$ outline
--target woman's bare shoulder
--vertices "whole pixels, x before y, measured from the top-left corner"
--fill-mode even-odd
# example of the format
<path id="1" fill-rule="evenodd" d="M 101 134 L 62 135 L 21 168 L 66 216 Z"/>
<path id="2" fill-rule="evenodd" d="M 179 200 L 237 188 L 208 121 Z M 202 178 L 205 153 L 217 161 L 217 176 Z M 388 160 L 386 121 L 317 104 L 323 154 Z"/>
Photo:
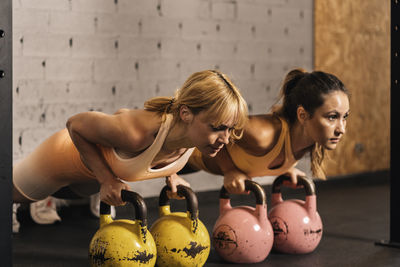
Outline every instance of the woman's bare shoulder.
<path id="1" fill-rule="evenodd" d="M 239 144 L 247 149 L 255 152 L 255 154 L 264 154 L 274 147 L 278 140 L 280 135 L 282 125 L 278 117 L 274 115 L 270 114 L 262 114 L 258 115 L 250 115 L 249 120 L 245 128 L 243 138 L 239 140 Z"/>
<path id="2" fill-rule="evenodd" d="M 133 144 L 136 149 L 140 150 L 146 147 L 153 142 L 155 137 L 157 134 L 161 124 L 162 120 L 161 116 L 156 113 L 140 109 L 119 109 L 114 115 L 118 117 L 121 124 L 122 129 L 131 144 Z"/>

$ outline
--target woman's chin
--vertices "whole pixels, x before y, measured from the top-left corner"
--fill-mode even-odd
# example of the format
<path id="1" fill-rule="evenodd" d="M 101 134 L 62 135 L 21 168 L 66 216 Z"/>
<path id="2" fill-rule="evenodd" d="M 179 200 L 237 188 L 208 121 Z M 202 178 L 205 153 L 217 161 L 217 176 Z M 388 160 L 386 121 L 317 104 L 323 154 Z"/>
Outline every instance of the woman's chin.
<path id="1" fill-rule="evenodd" d="M 335 150 L 337 146 L 337 144 L 333 144 L 331 143 L 326 145 L 323 147 L 327 150 Z"/>
<path id="2" fill-rule="evenodd" d="M 216 156 L 218 152 L 214 152 L 212 153 L 208 153 L 207 156 L 211 158 L 217 157 Z"/>
<path id="3" fill-rule="evenodd" d="M 216 149 L 211 149 L 211 151 L 210 149 L 206 155 L 211 158 L 217 157 L 216 156 L 220 150 L 221 149 L 215 150 Z"/>

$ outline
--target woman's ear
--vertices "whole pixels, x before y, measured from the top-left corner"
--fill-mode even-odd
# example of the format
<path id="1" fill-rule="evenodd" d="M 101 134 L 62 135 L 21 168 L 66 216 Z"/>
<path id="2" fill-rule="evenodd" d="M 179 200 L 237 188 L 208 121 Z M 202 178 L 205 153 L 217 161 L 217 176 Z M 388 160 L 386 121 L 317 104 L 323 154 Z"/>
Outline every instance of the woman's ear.
<path id="1" fill-rule="evenodd" d="M 194 115 L 190 109 L 185 105 L 182 105 L 179 110 L 179 115 L 181 119 L 184 123 L 191 123 L 194 117 Z"/>
<path id="2" fill-rule="evenodd" d="M 303 106 L 299 106 L 297 109 L 297 118 L 301 125 L 302 124 L 303 124 L 308 117 L 308 113 L 304 108 Z"/>

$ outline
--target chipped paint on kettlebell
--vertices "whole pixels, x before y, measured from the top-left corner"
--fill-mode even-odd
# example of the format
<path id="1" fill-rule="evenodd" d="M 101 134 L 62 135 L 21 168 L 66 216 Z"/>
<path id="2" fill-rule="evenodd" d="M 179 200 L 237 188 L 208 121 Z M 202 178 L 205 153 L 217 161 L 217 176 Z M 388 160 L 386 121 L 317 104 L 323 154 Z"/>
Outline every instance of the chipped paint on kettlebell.
<path id="1" fill-rule="evenodd" d="M 90 250 L 89 252 L 89 256 L 91 263 L 95 265 L 95 266 L 99 266 L 104 265 L 104 264 L 106 261 L 111 259 L 112 261 L 112 257 L 110 257 L 106 258 L 105 255 L 107 251 L 107 248 L 109 244 L 107 241 L 104 241 L 99 238 L 95 240 L 94 239 L 93 245 Z"/>
<path id="2" fill-rule="evenodd" d="M 235 251 L 238 246 L 237 240 L 237 236 L 235 230 L 227 224 L 222 224 L 214 231 L 213 238 L 213 243 L 214 247 L 219 248 L 217 249 L 225 250 L 227 255 L 231 255 Z"/>
<path id="3" fill-rule="evenodd" d="M 136 261 L 137 262 L 146 264 L 150 262 L 154 257 L 154 254 L 150 253 L 148 255 L 147 251 L 137 251 L 137 254 L 133 255 L 135 256 L 131 258 L 125 257 L 119 260 L 134 261 Z"/>

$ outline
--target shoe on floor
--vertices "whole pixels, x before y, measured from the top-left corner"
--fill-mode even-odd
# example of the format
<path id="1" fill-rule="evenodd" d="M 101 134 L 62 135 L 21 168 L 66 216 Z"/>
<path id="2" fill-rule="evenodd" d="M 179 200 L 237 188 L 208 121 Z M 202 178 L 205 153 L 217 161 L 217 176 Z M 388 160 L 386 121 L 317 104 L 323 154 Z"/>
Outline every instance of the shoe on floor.
<path id="1" fill-rule="evenodd" d="M 100 212 L 100 195 L 98 192 L 97 194 L 91 195 L 90 198 L 90 210 L 92 214 L 93 215 L 98 218 L 99 218 Z M 115 218 L 116 214 L 116 211 L 114 206 L 111 206 L 111 214 L 112 218 Z"/>
<path id="2" fill-rule="evenodd" d="M 15 203 L 13 203 L 13 207 L 12 222 L 12 229 L 13 233 L 17 233 L 19 232 L 20 224 L 17 218 L 17 212 L 20 205 L 21 204 Z"/>
<path id="3" fill-rule="evenodd" d="M 55 199 L 52 197 L 47 197 L 46 199 L 32 203 L 30 205 L 30 214 L 34 222 L 38 224 L 53 224 L 58 221 L 62 221 L 57 212 L 57 207 Z"/>

